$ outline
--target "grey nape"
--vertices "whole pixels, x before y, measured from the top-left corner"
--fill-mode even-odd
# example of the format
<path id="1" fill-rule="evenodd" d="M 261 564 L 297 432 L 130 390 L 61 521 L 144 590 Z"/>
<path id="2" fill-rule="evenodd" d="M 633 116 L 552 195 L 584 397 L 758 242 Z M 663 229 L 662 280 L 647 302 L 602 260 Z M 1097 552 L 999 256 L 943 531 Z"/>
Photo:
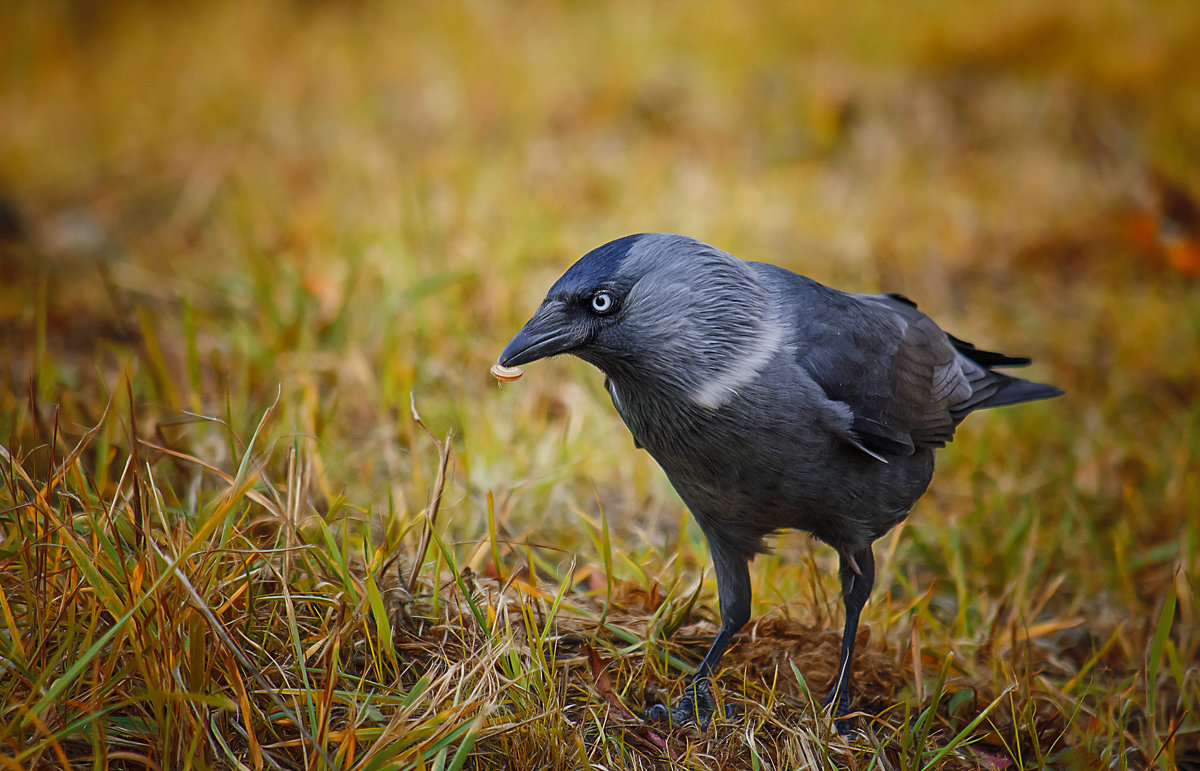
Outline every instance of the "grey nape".
<path id="1" fill-rule="evenodd" d="M 825 702 L 839 719 L 848 712 L 851 663 L 859 615 L 875 581 L 872 542 L 900 523 L 931 481 L 935 449 L 950 441 L 959 422 L 972 410 L 1058 396 L 1060 389 L 995 372 L 992 367 L 1028 365 L 1029 360 L 981 350 L 946 333 L 902 295 L 845 294 L 773 265 L 743 261 L 691 238 L 669 234 L 638 234 L 607 243 L 581 258 L 553 285 L 536 313 L 500 354 L 500 365 L 514 366 L 567 352 L 602 369 L 614 406 L 636 440 L 661 466 L 707 537 L 716 573 L 723 624 L 677 706 L 653 705 L 646 716 L 706 725 L 714 711 L 709 681 L 732 638 L 750 617 L 749 560 L 764 550 L 763 537 L 786 527 L 804 530 L 837 550 L 846 616 L 839 666 Z"/>

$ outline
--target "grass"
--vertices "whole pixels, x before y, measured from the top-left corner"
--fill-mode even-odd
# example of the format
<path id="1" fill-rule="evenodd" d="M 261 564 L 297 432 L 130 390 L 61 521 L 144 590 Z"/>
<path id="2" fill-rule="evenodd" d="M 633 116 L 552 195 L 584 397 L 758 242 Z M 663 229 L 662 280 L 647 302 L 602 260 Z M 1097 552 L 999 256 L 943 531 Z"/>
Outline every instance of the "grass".
<path id="1" fill-rule="evenodd" d="M 1200 766 L 1200 380 L 1200 216 L 1198 10 L 1190 3 L 788 4 L 209 3 L 92 5 L 61 1 L 18 5 L 0 35 L 0 475 L 0 766 L 7 768 L 537 768 L 1188 769 Z M 703 540 L 649 457 L 634 451 L 594 372 L 578 361 L 547 361 L 500 390 L 486 370 L 559 272 L 592 245 L 638 230 L 675 230 L 847 289 L 904 291 L 959 337 L 1037 360 L 1029 375 L 1064 387 L 1067 398 L 972 416 L 940 459 L 935 483 L 905 525 L 876 544 L 880 580 L 860 627 L 856 679 L 863 733 L 839 738 L 816 706 L 836 663 L 841 619 L 832 554 L 795 533 L 754 564 L 755 617 L 722 664 L 716 694 L 738 712 L 703 732 L 646 725 L 636 716 L 647 702 L 675 696 L 715 629 L 715 587 Z"/>

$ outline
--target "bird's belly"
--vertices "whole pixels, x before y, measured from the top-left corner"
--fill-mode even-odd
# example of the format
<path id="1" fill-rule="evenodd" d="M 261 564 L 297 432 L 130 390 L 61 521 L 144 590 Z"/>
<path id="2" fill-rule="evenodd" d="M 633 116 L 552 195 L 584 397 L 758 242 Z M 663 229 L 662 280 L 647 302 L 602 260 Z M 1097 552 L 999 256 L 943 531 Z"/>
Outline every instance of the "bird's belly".
<path id="1" fill-rule="evenodd" d="M 768 432 L 748 432 L 731 425 L 674 433 L 669 437 L 650 435 L 639 440 L 667 474 L 674 487 L 708 533 L 719 529 L 749 549 L 766 535 L 784 528 L 801 529 L 838 548 L 862 548 L 896 524 L 925 490 L 933 473 L 932 451 L 926 450 L 884 463 L 815 427 L 789 429 L 781 425 Z"/>

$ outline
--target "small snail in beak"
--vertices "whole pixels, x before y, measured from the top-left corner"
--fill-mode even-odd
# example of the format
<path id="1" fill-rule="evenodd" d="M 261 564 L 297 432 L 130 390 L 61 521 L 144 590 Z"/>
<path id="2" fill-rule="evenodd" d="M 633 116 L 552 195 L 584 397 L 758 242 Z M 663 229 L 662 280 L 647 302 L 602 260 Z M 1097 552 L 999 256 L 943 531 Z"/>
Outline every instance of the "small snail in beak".
<path id="1" fill-rule="evenodd" d="M 514 381 L 522 377 L 523 371 L 518 367 L 506 367 L 497 363 L 492 366 L 490 370 L 491 374 L 499 381 Z"/>

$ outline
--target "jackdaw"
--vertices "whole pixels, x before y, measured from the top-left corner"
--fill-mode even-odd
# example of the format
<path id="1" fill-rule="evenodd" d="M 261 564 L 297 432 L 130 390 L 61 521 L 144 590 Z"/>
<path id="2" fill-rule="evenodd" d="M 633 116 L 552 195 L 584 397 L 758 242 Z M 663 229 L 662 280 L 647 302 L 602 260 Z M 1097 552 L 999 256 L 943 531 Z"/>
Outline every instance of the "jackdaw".
<path id="1" fill-rule="evenodd" d="M 569 352 L 602 370 L 612 402 L 636 442 L 658 462 L 706 536 L 716 572 L 722 626 L 679 702 L 672 708 L 657 703 L 647 717 L 706 725 L 715 709 L 708 681 L 735 633 L 750 619 L 749 561 L 764 550 L 764 537 L 785 528 L 801 529 L 836 549 L 846 618 L 837 673 L 824 702 L 839 719 L 847 713 L 850 668 L 858 619 L 876 578 L 872 543 L 904 519 L 932 479 L 935 449 L 951 441 L 957 424 L 972 410 L 1058 396 L 1060 389 L 994 372 L 993 367 L 1027 365 L 1030 360 L 982 350 L 943 331 L 910 300 L 899 294 L 847 294 L 771 264 L 743 261 L 712 246 L 675 234 L 637 234 L 615 240 L 584 255 L 552 286 L 537 312 L 502 351 L 497 364 L 507 368 Z"/>

